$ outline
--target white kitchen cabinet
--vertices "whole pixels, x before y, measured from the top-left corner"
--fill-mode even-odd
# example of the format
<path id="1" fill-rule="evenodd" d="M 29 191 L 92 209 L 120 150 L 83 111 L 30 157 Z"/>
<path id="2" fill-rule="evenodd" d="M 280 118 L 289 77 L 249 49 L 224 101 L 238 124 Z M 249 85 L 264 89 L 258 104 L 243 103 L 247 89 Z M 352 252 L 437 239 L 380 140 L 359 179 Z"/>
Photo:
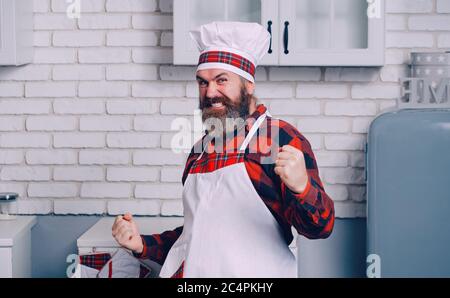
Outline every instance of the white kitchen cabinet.
<path id="1" fill-rule="evenodd" d="M 188 32 L 200 25 L 214 21 L 234 21 L 257 22 L 261 24 L 271 32 L 271 47 L 259 65 L 299 66 L 382 66 L 384 62 L 384 0 L 174 0 L 174 64 L 197 65 L 199 53 Z"/>
<path id="2" fill-rule="evenodd" d="M 37 220 L 35 216 L 18 216 L 13 220 L 0 220 L 0 278 L 20 277 L 21 278 L 31 277 L 31 229 L 36 224 Z"/>
<path id="3" fill-rule="evenodd" d="M 378 0 L 369 3 L 365 0 L 280 0 L 280 32 L 282 36 L 280 40 L 280 65 L 316 65 L 339 66 L 380 66 L 384 64 L 384 12 L 384 1 Z"/>
<path id="4" fill-rule="evenodd" d="M 199 55 L 198 49 L 192 39 L 189 35 L 189 31 L 196 28 L 201 25 L 214 21 L 232 21 L 255 22 L 259 23 L 272 32 L 278 32 L 278 0 L 174 0 L 174 64 L 187 64 L 193 65 L 197 64 Z M 262 60 L 260 64 L 271 65 L 278 65 L 278 43 L 272 38 L 271 48 Z"/>
<path id="5" fill-rule="evenodd" d="M 27 0 L 0 0 L 0 65 L 20 65 L 32 62 L 33 54 L 33 1 Z"/>

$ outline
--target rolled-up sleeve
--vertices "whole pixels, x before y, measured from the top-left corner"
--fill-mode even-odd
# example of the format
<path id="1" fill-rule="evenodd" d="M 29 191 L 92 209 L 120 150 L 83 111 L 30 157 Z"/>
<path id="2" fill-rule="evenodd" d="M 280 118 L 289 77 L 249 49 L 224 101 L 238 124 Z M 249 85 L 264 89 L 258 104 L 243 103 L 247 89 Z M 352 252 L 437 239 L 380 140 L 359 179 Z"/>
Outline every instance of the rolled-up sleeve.
<path id="1" fill-rule="evenodd" d="M 289 223 L 296 229 L 298 233 L 310 239 L 314 239 L 327 238 L 331 233 L 334 227 L 335 213 L 333 201 L 325 191 L 321 180 L 319 176 L 319 171 L 315 157 L 310 144 L 304 136 L 297 132 L 299 136 L 294 136 L 288 144 L 302 151 L 305 159 L 308 177 L 308 181 L 304 190 L 300 193 L 295 193 L 281 181 L 281 195 L 285 204 L 285 216 Z"/>

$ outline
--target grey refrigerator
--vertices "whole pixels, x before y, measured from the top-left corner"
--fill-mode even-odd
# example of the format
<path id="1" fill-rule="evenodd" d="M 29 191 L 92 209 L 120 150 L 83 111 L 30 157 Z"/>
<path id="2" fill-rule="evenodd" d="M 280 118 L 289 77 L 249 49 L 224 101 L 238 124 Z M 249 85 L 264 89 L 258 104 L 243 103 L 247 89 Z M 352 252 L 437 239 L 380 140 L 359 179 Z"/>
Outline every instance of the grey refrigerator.
<path id="1" fill-rule="evenodd" d="M 367 142 L 366 151 L 367 206 L 367 254 L 378 257 L 380 277 L 450 277 L 450 109 L 427 109 L 396 109 L 377 116 L 370 125 Z"/>

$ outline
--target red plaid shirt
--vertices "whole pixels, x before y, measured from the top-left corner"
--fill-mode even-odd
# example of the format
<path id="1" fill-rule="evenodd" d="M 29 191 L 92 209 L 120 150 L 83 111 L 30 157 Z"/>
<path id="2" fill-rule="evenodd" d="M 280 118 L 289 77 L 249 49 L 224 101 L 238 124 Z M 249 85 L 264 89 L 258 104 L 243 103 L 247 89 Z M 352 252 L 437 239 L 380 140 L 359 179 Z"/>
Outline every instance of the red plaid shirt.
<path id="1" fill-rule="evenodd" d="M 200 154 L 192 150 L 187 160 L 182 179 L 183 185 L 189 173 L 199 173 L 210 172 L 231 164 L 243 161 L 255 189 L 261 198 L 281 226 L 287 246 L 293 239 L 291 228 L 293 226 L 298 233 L 310 239 L 326 238 L 331 234 L 334 224 L 334 205 L 332 200 L 325 191 L 320 178 L 316 161 L 310 143 L 296 128 L 284 121 L 267 117 L 261 127 L 267 127 L 267 131 L 275 131 L 279 135 L 263 134 L 254 137 L 269 139 L 263 141 L 251 142 L 245 154 L 235 152 L 227 153 L 218 153 L 213 151 L 214 141 L 208 144 L 209 148 L 197 162 L 196 160 Z M 288 188 L 274 171 L 275 164 L 271 163 L 261 163 L 261 157 L 268 156 L 267 151 L 261 148 L 261 144 L 272 144 L 273 139 L 278 142 L 278 146 L 289 145 L 299 149 L 303 152 L 309 180 L 306 187 L 302 193 L 295 193 Z M 162 265 L 171 247 L 182 232 L 182 226 L 174 230 L 152 235 L 142 235 L 145 250 L 140 254 L 136 254 L 137 257 L 152 259 Z M 252 115 L 246 120 L 245 131 L 245 136 L 256 119 L 266 111 L 266 107 L 260 103 Z M 229 146 L 243 143 L 243 138 L 234 131 L 235 137 L 228 142 L 224 142 Z M 208 134 L 204 134 L 203 141 Z M 270 128 L 275 125 L 277 129 Z"/>

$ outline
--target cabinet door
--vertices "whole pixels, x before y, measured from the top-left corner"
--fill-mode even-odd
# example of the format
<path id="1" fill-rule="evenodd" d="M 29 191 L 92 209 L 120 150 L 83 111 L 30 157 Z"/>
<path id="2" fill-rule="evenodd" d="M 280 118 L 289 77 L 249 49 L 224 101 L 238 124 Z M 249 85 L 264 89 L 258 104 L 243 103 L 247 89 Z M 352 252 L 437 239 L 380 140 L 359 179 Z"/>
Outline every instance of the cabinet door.
<path id="1" fill-rule="evenodd" d="M 1 263 L 0 270 L 0 278 L 9 278 L 13 277 L 12 272 L 12 251 L 11 247 L 0 247 L 0 265 Z"/>
<path id="2" fill-rule="evenodd" d="M 33 1 L 25 0 L 0 0 L 0 65 L 20 65 L 31 62 L 33 57 Z"/>
<path id="3" fill-rule="evenodd" d="M 13 1 L 9 0 L 0 0 L 0 64 L 5 65 L 9 64 L 15 60 L 15 42 L 14 13 L 14 5 Z"/>
<path id="4" fill-rule="evenodd" d="M 280 37 L 279 41 L 280 51 L 280 65 L 306 65 L 329 66 L 380 66 L 384 64 L 384 0 L 280 0 Z"/>
<path id="5" fill-rule="evenodd" d="M 271 48 L 259 64 L 260 65 L 274 65 L 278 64 L 278 41 L 277 33 L 279 32 L 278 23 L 278 0 L 217 0 L 213 1 L 209 0 L 174 0 L 174 64 L 197 65 L 198 61 L 199 51 L 188 33 L 190 30 L 194 29 L 203 24 L 215 21 L 231 21 L 256 22 L 271 30 L 272 34 L 272 39 Z"/>

